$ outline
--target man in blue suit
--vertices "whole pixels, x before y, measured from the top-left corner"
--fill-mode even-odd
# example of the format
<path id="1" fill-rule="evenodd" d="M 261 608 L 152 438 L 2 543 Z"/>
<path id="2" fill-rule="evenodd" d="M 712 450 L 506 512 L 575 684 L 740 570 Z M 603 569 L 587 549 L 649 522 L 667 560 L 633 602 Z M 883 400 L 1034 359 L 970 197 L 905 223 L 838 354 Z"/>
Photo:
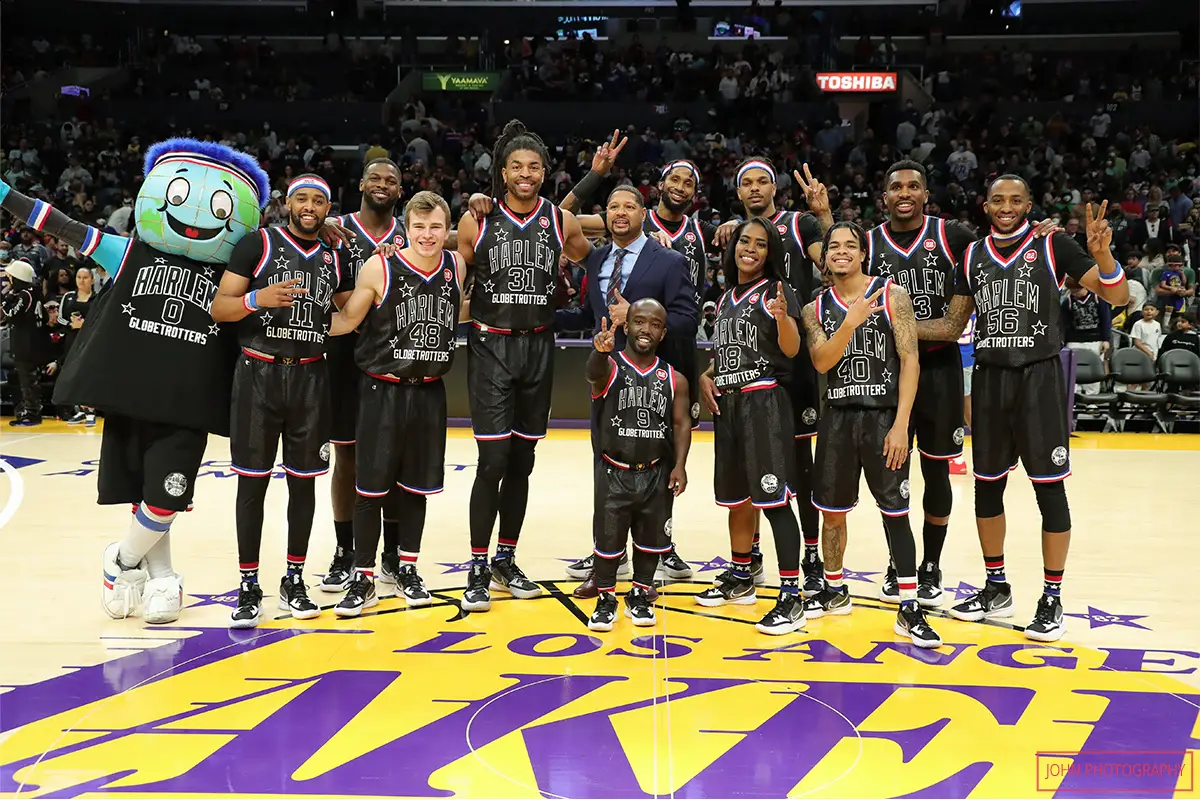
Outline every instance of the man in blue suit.
<path id="1" fill-rule="evenodd" d="M 610 327 L 623 325 L 629 305 L 644 298 L 654 298 L 667 309 L 667 335 L 659 349 L 659 355 L 674 367 L 682 361 L 675 356 L 686 348 L 694 348 L 698 321 L 695 289 L 691 282 L 687 261 L 682 254 L 663 246 L 643 232 L 646 211 L 643 197 L 633 185 L 622 185 L 613 190 L 607 201 L 607 225 L 612 240 L 610 244 L 592 251 L 587 262 L 587 288 L 581 307 L 556 311 L 555 326 L 557 331 L 587 331 L 591 336 L 599 331 L 601 320 L 608 319 Z M 567 567 L 568 576 L 587 580 L 573 593 L 578 597 L 585 598 L 598 596 L 592 576 L 593 554 Z M 660 560 L 660 571 L 668 577 L 682 578 L 691 577 L 691 569 L 677 554 L 674 548 Z M 625 333 L 623 327 L 616 327 L 616 348 L 624 347 Z M 628 555 L 619 563 L 618 574 L 624 576 L 629 573 Z M 593 403 L 592 433 L 594 453 L 598 428 Z"/>

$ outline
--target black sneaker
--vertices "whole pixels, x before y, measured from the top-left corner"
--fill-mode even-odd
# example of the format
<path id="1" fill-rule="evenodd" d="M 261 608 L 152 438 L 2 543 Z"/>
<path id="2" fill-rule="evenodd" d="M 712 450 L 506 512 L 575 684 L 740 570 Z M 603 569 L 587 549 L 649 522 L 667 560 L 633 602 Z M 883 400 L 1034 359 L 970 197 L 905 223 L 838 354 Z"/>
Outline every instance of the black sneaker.
<path id="1" fill-rule="evenodd" d="M 654 580 L 687 580 L 693 577 L 693 569 L 679 557 L 674 549 L 660 557 Z"/>
<path id="2" fill-rule="evenodd" d="M 740 605 L 754 605 L 756 601 L 755 585 L 751 579 L 742 579 L 734 578 L 731 573 L 730 579 L 714 586 L 696 595 L 695 599 L 698 604 L 708 607 L 717 607 L 729 604 Z"/>
<path id="3" fill-rule="evenodd" d="M 491 567 L 491 576 L 490 589 L 494 591 L 500 591 L 508 593 L 518 599 L 531 599 L 539 597 L 543 594 L 543 589 L 528 579 L 513 558 L 494 558 Z"/>
<path id="4" fill-rule="evenodd" d="M 234 629 L 250 629 L 256 627 L 262 612 L 262 605 L 263 593 L 259 584 L 245 581 L 240 584 L 238 595 L 237 604 L 231 615 L 230 622 L 230 627 Z"/>
<path id="5" fill-rule="evenodd" d="M 948 611 L 950 616 L 960 620 L 976 622 L 988 618 L 1011 618 L 1014 614 L 1014 607 L 1010 584 L 987 581 L 984 588 L 964 601 L 951 607 Z"/>
<path id="6" fill-rule="evenodd" d="M 606 591 L 599 594 L 595 610 L 588 621 L 588 628 L 593 631 L 606 632 L 612 631 L 617 614 L 617 602 L 614 592 Z"/>
<path id="7" fill-rule="evenodd" d="M 943 600 L 942 572 L 934 562 L 926 561 L 918 569 L 918 579 L 917 600 L 922 607 L 933 608 L 940 607 Z"/>
<path id="8" fill-rule="evenodd" d="M 306 586 L 301 575 L 297 574 L 289 576 L 285 576 L 281 582 L 278 605 L 281 610 L 290 611 L 293 618 L 300 620 L 312 619 L 320 615 L 320 608 L 309 598 Z"/>
<path id="9" fill-rule="evenodd" d="M 915 602 L 909 601 L 901 604 L 894 626 L 894 630 L 896 634 L 910 638 L 918 647 L 927 648 L 936 648 L 942 646 L 942 639 L 927 622 L 924 612 L 920 605 Z"/>
<path id="10" fill-rule="evenodd" d="M 640 627 L 654 626 L 656 619 L 655 612 L 651 604 L 649 597 L 646 590 L 634 587 L 626 596 L 626 603 L 625 616 L 629 617 L 635 626 Z"/>
<path id="11" fill-rule="evenodd" d="M 491 571 L 487 564 L 476 564 L 472 563 L 468 577 L 468 584 L 461 600 L 460 605 L 463 610 L 475 612 L 485 612 L 490 610 L 490 596 L 489 585 L 491 581 Z"/>
<path id="12" fill-rule="evenodd" d="M 340 617 L 350 618 L 359 616 L 363 610 L 376 606 L 378 601 L 373 578 L 362 573 L 356 571 L 350 583 L 345 596 L 334 608 L 335 614 Z"/>
<path id="13" fill-rule="evenodd" d="M 770 635 L 782 635 L 804 629 L 806 619 L 803 603 L 798 594 L 781 592 L 778 597 L 776 605 L 756 624 L 756 628 L 759 632 Z"/>
<path id="14" fill-rule="evenodd" d="M 1033 621 L 1025 629 L 1026 638 L 1041 642 L 1053 642 L 1061 638 L 1065 632 L 1065 626 L 1064 615 L 1060 597 L 1043 594 L 1038 604 Z"/>
<path id="15" fill-rule="evenodd" d="M 806 600 L 805 605 L 805 615 L 807 619 L 815 619 L 831 615 L 849 615 L 852 610 L 852 603 L 847 586 L 843 586 L 836 590 L 828 587 L 823 588 L 818 594 Z"/>
<path id="16" fill-rule="evenodd" d="M 586 580 L 594 569 L 595 555 L 592 554 L 567 566 L 565 571 L 570 578 L 577 580 Z M 618 562 L 617 579 L 627 578 L 632 575 L 632 568 L 629 561 L 628 553 L 626 551 Z"/>
<path id="17" fill-rule="evenodd" d="M 415 565 L 408 564 L 400 568 L 396 579 L 396 583 L 404 597 L 408 607 L 417 607 L 429 605 L 432 601 L 432 597 L 426 588 L 423 580 L 418 573 Z"/>
<path id="18" fill-rule="evenodd" d="M 10 427 L 30 427 L 42 424 L 42 420 L 40 416 L 23 416 L 12 420 L 8 423 Z"/>
<path id="19" fill-rule="evenodd" d="M 806 599 L 818 595 L 824 586 L 823 562 L 814 550 L 810 555 L 805 555 L 802 559 L 801 563 L 803 578 L 802 594 Z"/>
<path id="20" fill-rule="evenodd" d="M 326 592 L 339 592 L 347 589 L 353 577 L 353 553 L 345 550 L 341 547 L 337 547 L 332 561 L 318 588 Z"/>
<path id="21" fill-rule="evenodd" d="M 900 599 L 897 574 L 895 566 L 889 566 L 886 571 L 885 578 L 880 588 L 879 595 L 879 599 L 883 602 L 891 604 L 900 604 Z"/>
<path id="22" fill-rule="evenodd" d="M 83 424 L 87 415 L 81 409 L 65 419 L 65 423 L 72 425 Z"/>
<path id="23" fill-rule="evenodd" d="M 400 568 L 399 554 L 395 552 L 389 553 L 385 551 L 382 553 L 380 561 L 380 574 L 379 581 L 385 584 L 394 585 L 398 583 L 398 579 Z"/>
<path id="24" fill-rule="evenodd" d="M 756 586 L 762 586 L 765 582 L 765 573 L 764 560 L 761 554 L 757 555 L 751 554 L 750 573 L 752 583 Z M 714 577 L 713 581 L 714 585 L 719 585 L 734 580 L 732 568 L 728 568 Z"/>

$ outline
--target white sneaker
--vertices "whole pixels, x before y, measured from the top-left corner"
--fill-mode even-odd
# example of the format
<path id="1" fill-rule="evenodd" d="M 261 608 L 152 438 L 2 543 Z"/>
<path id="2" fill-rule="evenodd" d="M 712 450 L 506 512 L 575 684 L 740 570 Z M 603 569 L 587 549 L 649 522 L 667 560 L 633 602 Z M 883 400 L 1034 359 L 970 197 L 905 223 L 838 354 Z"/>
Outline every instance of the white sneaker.
<path id="1" fill-rule="evenodd" d="M 177 621 L 182 611 L 183 594 L 182 577 L 177 574 L 169 577 L 152 579 L 147 582 L 144 589 L 142 618 L 149 624 L 165 624 Z"/>
<path id="2" fill-rule="evenodd" d="M 102 605 L 106 613 L 114 619 L 127 618 L 136 614 L 148 576 L 142 565 L 132 569 L 123 569 L 117 561 L 120 545 L 117 541 L 107 546 L 104 552 L 102 566 L 103 574 Z"/>

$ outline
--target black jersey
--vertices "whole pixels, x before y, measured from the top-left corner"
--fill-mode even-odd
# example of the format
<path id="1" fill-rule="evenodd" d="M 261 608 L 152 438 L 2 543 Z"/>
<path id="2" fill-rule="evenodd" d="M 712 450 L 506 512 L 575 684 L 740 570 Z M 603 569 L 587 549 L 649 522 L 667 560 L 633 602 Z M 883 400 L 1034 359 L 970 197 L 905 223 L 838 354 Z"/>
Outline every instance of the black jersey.
<path id="1" fill-rule="evenodd" d="M 621 466 L 651 463 L 656 459 L 673 458 L 674 450 L 673 412 L 677 373 L 670 365 L 658 358 L 645 370 L 638 369 L 621 351 L 610 356 L 611 370 L 604 390 L 599 396 L 604 406 L 599 410 L 601 454 Z"/>
<path id="2" fill-rule="evenodd" d="M 539 198 L 537 206 L 529 215 L 522 217 L 509 209 L 502 200 L 496 200 L 493 209 L 480 224 L 474 247 L 474 285 L 471 298 L 471 317 L 483 325 L 501 330 L 529 330 L 553 326 L 559 261 L 564 245 L 562 214 L 559 208 L 544 198 Z"/>
<path id="3" fill-rule="evenodd" d="M 992 234 L 970 245 L 956 283 L 956 293 L 973 296 L 976 305 L 975 360 L 980 363 L 1003 367 L 1020 367 L 1057 356 L 1062 348 L 1060 291 L 1067 274 L 1080 280 L 1096 263 L 1067 233 L 1059 232 L 1040 240 L 1030 231 L 1022 235 L 1013 238 L 1014 244 L 998 246 Z"/>
<path id="4" fill-rule="evenodd" d="M 855 330 L 848 345 L 836 365 L 827 374 L 826 401 L 828 405 L 879 408 L 897 407 L 899 394 L 900 361 L 893 334 L 890 300 L 891 278 L 874 277 L 863 292 L 868 296 L 883 287 L 884 312 L 869 315 L 866 321 Z M 816 320 L 823 328 L 827 337 L 831 337 L 845 320 L 849 305 L 840 298 L 834 286 L 819 295 L 816 301 Z"/>
<path id="5" fill-rule="evenodd" d="M 441 265 L 427 275 L 398 253 L 386 261 L 383 299 L 370 309 L 362 325 L 355 351 L 356 364 L 366 373 L 404 378 L 430 378 L 442 376 L 450 370 L 456 344 L 456 330 L 462 295 L 453 251 L 443 251 Z"/>
<path id="6" fill-rule="evenodd" d="M 684 256 L 688 264 L 691 282 L 699 300 L 705 289 L 707 261 L 706 243 L 712 239 L 711 225 L 707 231 L 704 223 L 686 214 L 680 222 L 672 222 L 661 219 L 654 210 L 649 209 L 646 214 L 642 230 L 648 235 L 654 232 L 663 232 L 671 242 L 672 249 Z"/>
<path id="7" fill-rule="evenodd" d="M 220 268 L 156 249 L 139 240 L 128 238 L 120 265 L 113 271 L 111 286 L 97 296 L 56 384 L 55 402 L 65 405 L 84 405 L 139 420 L 196 429 L 229 436 L 230 398 L 235 348 L 230 327 L 217 324 L 210 315 L 220 280 Z"/>
<path id="8" fill-rule="evenodd" d="M 720 390 L 768 387 L 789 377 L 791 373 L 791 359 L 784 355 L 778 344 L 778 325 L 765 306 L 776 294 L 775 283 L 765 278 L 726 291 L 719 299 L 713 337 L 713 349 L 715 364 L 715 384 Z M 794 291 L 785 281 L 783 285 L 789 316 L 799 317 L 799 309 Z"/>
<path id="9" fill-rule="evenodd" d="M 338 222 L 357 234 L 356 238 L 346 242 L 340 251 L 344 285 L 346 289 L 353 290 L 359 272 L 364 262 L 370 258 L 378 247 L 383 244 L 393 244 L 400 249 L 406 246 L 406 233 L 402 220 L 393 217 L 389 228 L 377 239 L 372 236 L 364 225 L 360 222 L 356 213 L 337 216 Z"/>
<path id="10" fill-rule="evenodd" d="M 251 279 L 248 293 L 280 282 L 299 279 L 298 287 L 307 290 L 307 294 L 295 296 L 290 307 L 261 308 L 238 322 L 239 343 L 244 347 L 273 356 L 303 359 L 323 356 L 333 310 L 332 297 L 337 292 L 346 290 L 341 269 L 341 253 L 319 241 L 298 240 L 283 227 L 262 228 L 237 244 L 230 260 L 228 270 Z"/>
<path id="11" fill-rule="evenodd" d="M 821 242 L 822 238 L 818 221 L 810 212 L 779 211 L 771 219 L 784 242 L 784 263 L 785 277 L 801 300 L 806 303 L 810 300 L 814 291 L 821 284 L 814 282 L 813 271 L 814 266 L 807 249 L 811 244 Z M 801 352 L 806 354 L 806 349 L 802 347 Z"/>

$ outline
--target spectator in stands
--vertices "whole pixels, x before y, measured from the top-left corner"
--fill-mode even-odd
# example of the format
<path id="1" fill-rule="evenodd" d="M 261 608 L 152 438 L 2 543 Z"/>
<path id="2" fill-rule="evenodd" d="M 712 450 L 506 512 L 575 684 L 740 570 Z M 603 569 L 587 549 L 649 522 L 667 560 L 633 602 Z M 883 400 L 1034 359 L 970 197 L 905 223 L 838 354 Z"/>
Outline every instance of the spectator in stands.
<path id="1" fill-rule="evenodd" d="M 1134 346 L 1150 357 L 1151 362 L 1155 362 L 1160 348 L 1162 337 L 1161 326 L 1157 320 L 1158 308 L 1153 302 L 1146 302 L 1142 309 L 1142 318 L 1133 323 L 1131 333 Z"/>
<path id="2" fill-rule="evenodd" d="M 1174 330 L 1164 341 L 1161 348 L 1162 353 L 1175 349 L 1183 349 L 1200 356 L 1200 331 L 1197 330 L 1196 315 L 1192 313 L 1182 313 L 1176 316 Z"/>
<path id="3" fill-rule="evenodd" d="M 1111 325 L 1111 307 L 1086 288 L 1070 280 L 1071 288 L 1068 294 L 1062 299 L 1064 332 L 1064 339 L 1068 348 L 1079 350 L 1088 350 L 1104 358 L 1110 347 Z M 1100 388 L 1098 382 L 1081 386 L 1083 392 L 1089 394 L 1098 392 Z"/>
<path id="4" fill-rule="evenodd" d="M 1179 182 L 1172 185 L 1169 191 L 1168 207 L 1169 211 L 1169 217 L 1173 225 L 1177 228 L 1186 221 L 1194 205 L 1192 199 L 1183 193 L 1184 182 Z"/>
<path id="5" fill-rule="evenodd" d="M 62 297 L 75 289 L 75 281 L 74 274 L 67 266 L 53 266 L 48 269 L 42 280 L 42 295 L 44 302 L 57 301 Z"/>
<path id="6" fill-rule="evenodd" d="M 1182 253 L 1177 247 L 1167 254 L 1166 265 L 1159 275 L 1159 280 L 1155 288 L 1158 303 L 1163 312 L 1163 326 L 1170 330 L 1172 316 L 1176 313 L 1183 311 L 1190 299 L 1195 293 L 1195 288 L 1190 286 L 1184 267 L 1184 261 Z"/>
<path id="7" fill-rule="evenodd" d="M 33 267 L 36 276 L 40 276 L 43 271 L 43 267 L 50 257 L 49 251 L 41 242 L 40 236 L 32 228 L 24 227 L 20 233 L 20 243 L 12 249 L 12 259 L 23 261 Z"/>
<path id="8" fill-rule="evenodd" d="M 1152 204 L 1148 202 L 1143 213 L 1143 218 L 1133 223 L 1131 227 L 1130 243 L 1134 245 L 1145 249 L 1150 242 L 1157 242 L 1159 246 L 1163 248 L 1175 239 L 1173 227 L 1169 218 L 1163 218 L 1161 204 Z"/>
<path id="9" fill-rule="evenodd" d="M 21 394 L 14 413 L 15 418 L 8 423 L 11 427 L 26 427 L 41 424 L 40 368 L 44 363 L 46 348 L 42 340 L 45 332 L 42 326 L 42 308 L 39 288 L 33 266 L 22 260 L 13 260 L 6 265 L 0 286 L 0 309 L 4 325 L 10 329 L 9 345 Z"/>

